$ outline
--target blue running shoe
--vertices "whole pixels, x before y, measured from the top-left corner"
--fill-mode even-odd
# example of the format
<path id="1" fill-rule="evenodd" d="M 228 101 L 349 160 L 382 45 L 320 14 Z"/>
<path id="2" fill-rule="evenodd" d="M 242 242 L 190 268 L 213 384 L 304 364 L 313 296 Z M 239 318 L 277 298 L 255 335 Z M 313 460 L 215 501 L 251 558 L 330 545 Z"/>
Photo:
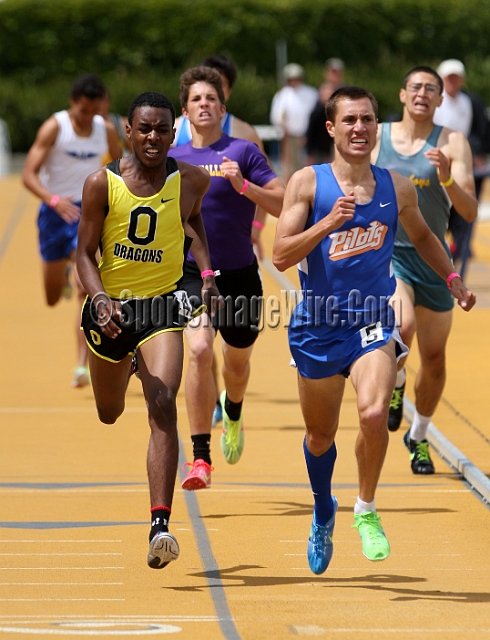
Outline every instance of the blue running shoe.
<path id="1" fill-rule="evenodd" d="M 218 423 L 222 422 L 223 418 L 223 413 L 221 403 L 219 402 L 215 407 L 213 414 L 212 421 L 212 428 L 216 427 Z"/>
<path id="2" fill-rule="evenodd" d="M 313 573 L 319 575 L 325 572 L 333 555 L 333 545 L 332 538 L 335 522 L 335 518 L 338 507 L 338 502 L 335 496 L 332 496 L 333 509 L 333 513 L 330 519 L 325 526 L 321 526 L 316 523 L 315 511 L 313 514 L 313 518 L 308 545 L 308 551 L 307 551 L 309 567 Z"/>

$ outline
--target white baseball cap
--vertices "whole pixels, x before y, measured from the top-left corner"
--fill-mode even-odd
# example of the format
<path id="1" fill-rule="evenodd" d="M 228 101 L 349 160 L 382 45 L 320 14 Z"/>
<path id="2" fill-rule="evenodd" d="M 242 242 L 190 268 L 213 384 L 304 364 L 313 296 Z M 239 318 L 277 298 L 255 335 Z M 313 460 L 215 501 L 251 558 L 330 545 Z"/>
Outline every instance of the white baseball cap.
<path id="1" fill-rule="evenodd" d="M 283 72 L 284 77 L 286 80 L 291 79 L 299 78 L 303 78 L 305 74 L 304 69 L 301 65 L 294 63 L 289 63 L 284 67 Z"/>
<path id="2" fill-rule="evenodd" d="M 345 65 L 342 59 L 333 57 L 334 58 L 330 58 L 325 61 L 324 66 L 327 69 L 331 69 L 337 71 L 344 71 L 345 67 Z"/>
<path id="3" fill-rule="evenodd" d="M 438 74 L 443 78 L 452 75 L 456 75 L 465 78 L 465 69 L 464 65 L 460 60 L 454 59 L 449 59 L 442 62 L 439 66 L 437 70 Z"/>

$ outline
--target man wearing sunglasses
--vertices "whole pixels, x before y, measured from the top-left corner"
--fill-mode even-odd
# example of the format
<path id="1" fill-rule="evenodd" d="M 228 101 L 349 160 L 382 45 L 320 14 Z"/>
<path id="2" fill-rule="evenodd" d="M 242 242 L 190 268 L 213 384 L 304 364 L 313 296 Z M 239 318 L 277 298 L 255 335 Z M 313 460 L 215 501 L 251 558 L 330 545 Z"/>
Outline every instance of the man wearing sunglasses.
<path id="1" fill-rule="evenodd" d="M 417 189 L 419 207 L 428 225 L 449 253 L 445 240 L 451 203 L 468 223 L 477 218 L 477 208 L 470 146 L 463 134 L 434 124 L 434 111 L 442 103 L 443 81 L 434 69 L 426 66 L 418 66 L 411 70 L 405 78 L 400 92 L 403 114 L 401 122 L 384 123 L 379 127 L 377 143 L 372 154 L 372 162 L 379 166 L 394 170 L 411 179 Z M 446 377 L 445 362 L 445 350 L 452 322 L 453 299 L 446 282 L 429 267 L 418 255 L 403 227 L 399 226 L 396 234 L 393 264 L 397 282 L 394 305 L 403 341 L 408 347 L 417 333 L 421 364 L 415 380 L 415 413 L 411 427 L 404 436 L 404 442 L 410 452 L 412 473 L 417 474 L 434 474 L 434 469 L 426 436 L 429 424 L 442 395 Z M 392 432 L 400 427 L 403 414 L 403 399 L 406 375 L 401 361 L 391 402 L 388 427 Z"/>

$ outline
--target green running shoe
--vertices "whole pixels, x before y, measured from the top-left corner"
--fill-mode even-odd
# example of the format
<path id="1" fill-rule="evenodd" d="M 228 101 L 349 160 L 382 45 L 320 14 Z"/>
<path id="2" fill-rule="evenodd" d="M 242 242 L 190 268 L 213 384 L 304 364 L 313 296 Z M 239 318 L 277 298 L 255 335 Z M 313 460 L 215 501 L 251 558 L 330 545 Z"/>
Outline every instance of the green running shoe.
<path id="1" fill-rule="evenodd" d="M 405 383 L 399 388 L 395 387 L 393 391 L 392 396 L 389 407 L 388 426 L 389 431 L 396 431 L 399 429 L 403 416 L 403 402 L 405 387 Z"/>
<path id="2" fill-rule="evenodd" d="M 221 393 L 220 400 L 223 416 L 223 427 L 220 442 L 221 449 L 226 461 L 230 464 L 236 464 L 239 460 L 242 454 L 244 446 L 244 434 L 242 414 L 237 422 L 230 419 L 225 410 L 226 389 Z"/>
<path id="3" fill-rule="evenodd" d="M 410 453 L 411 463 L 411 469 L 414 474 L 419 474 L 426 475 L 435 473 L 435 468 L 429 452 L 429 444 L 427 440 L 425 440 L 418 442 L 410 438 L 410 428 L 403 437 L 403 441 Z"/>
<path id="4" fill-rule="evenodd" d="M 355 523 L 352 528 L 357 528 L 361 538 L 363 553 L 370 561 L 380 561 L 386 559 L 390 553 L 390 546 L 382 527 L 379 517 L 376 512 L 366 512 L 359 515 L 354 515 Z"/>

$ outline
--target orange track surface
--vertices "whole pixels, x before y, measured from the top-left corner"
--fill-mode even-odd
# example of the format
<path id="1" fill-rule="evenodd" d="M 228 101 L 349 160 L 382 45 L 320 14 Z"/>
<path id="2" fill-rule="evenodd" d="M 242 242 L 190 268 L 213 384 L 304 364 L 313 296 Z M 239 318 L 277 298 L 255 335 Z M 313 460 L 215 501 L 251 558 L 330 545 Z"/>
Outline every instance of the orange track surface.
<path id="1" fill-rule="evenodd" d="M 402 439 L 406 424 L 392 437 L 376 501 L 393 551 L 383 564 L 370 563 L 363 555 L 351 514 L 357 493 L 357 474 L 353 449 L 358 428 L 353 391 L 347 386 L 337 444 L 339 453 L 333 483 L 340 505 L 334 537 L 335 553 L 328 571 L 320 578 L 310 573 L 305 554 L 313 504 L 302 452 L 303 426 L 298 404 L 295 373 L 290 367 L 286 331 L 267 329 L 257 342 L 252 362 L 252 375 L 244 406 L 246 447 L 238 466 L 226 465 L 219 448 L 219 428 L 213 433 L 213 484 L 210 490 L 190 493 L 177 488 L 170 527 L 181 546 L 181 557 L 162 571 L 151 571 L 146 564 L 149 509 L 145 464 L 148 430 L 139 380 L 130 381 L 126 411 L 115 426 L 99 424 L 90 389 L 74 390 L 69 386 L 75 357 L 73 301 L 51 310 L 43 302 L 35 223 L 38 202 L 24 191 L 17 176 L 1 180 L 0 253 L 2 364 L 0 371 L 0 638 L 28 638 L 38 635 L 116 637 L 150 635 L 192 639 L 284 639 L 289 637 L 372 638 L 490 638 L 490 511 L 442 460 L 435 458 L 437 475 L 427 478 L 412 475 Z M 433 423 L 487 475 L 490 471 L 489 379 L 490 371 L 487 331 L 490 324 L 490 223 L 478 225 L 468 280 L 478 293 L 481 304 L 468 315 L 457 308 L 448 354 L 448 379 L 443 399 Z M 183 393 L 178 400 L 183 461 L 190 458 L 191 448 Z M 278 281 L 264 268 L 265 296 L 280 295 Z M 274 230 L 273 220 L 264 231 L 269 256 Z M 417 366 L 416 348 L 408 361 L 413 372 Z M 408 396 L 412 399 L 413 377 L 410 373 Z"/>

